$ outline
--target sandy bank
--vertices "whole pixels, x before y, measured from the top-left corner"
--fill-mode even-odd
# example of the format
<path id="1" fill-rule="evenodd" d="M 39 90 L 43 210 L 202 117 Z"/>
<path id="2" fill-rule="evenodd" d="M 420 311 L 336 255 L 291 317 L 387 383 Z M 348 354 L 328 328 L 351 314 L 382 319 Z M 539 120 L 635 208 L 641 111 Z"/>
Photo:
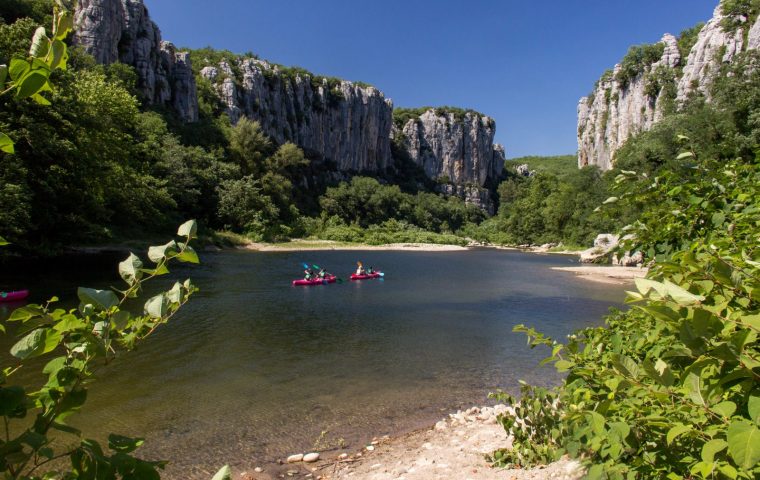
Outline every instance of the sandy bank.
<path id="1" fill-rule="evenodd" d="M 602 266 L 586 265 L 588 266 L 566 267 L 552 267 L 552 270 L 570 272 L 583 279 L 602 283 L 615 284 L 624 284 L 632 282 L 636 278 L 644 278 L 649 270 L 647 268 L 614 266 Z"/>
<path id="2" fill-rule="evenodd" d="M 472 408 L 464 412 L 460 411 L 439 422 L 433 427 L 391 439 L 384 437 L 373 442 L 359 451 L 347 452 L 310 464 L 300 462 L 264 468 L 262 472 L 247 472 L 242 475 L 243 480 L 273 479 L 284 476 L 319 479 L 412 480 L 463 479 L 474 480 L 547 480 L 551 479 L 576 480 L 582 477 L 582 470 L 576 462 L 564 460 L 545 467 L 531 470 L 513 469 L 508 470 L 493 468 L 486 460 L 485 455 L 510 445 L 503 428 L 496 420 L 496 414 L 508 411 L 506 407 L 502 405 L 497 407 Z"/>
<path id="3" fill-rule="evenodd" d="M 294 242 L 273 244 L 265 243 L 252 243 L 243 247 L 243 248 L 251 250 L 267 252 L 309 251 L 316 250 L 351 250 L 374 251 L 425 251 L 429 252 L 460 251 L 466 250 L 469 248 L 455 245 L 446 245 L 419 243 L 401 243 L 381 245 L 377 246 L 362 244 L 356 244 L 323 240 L 305 241 L 299 240 Z"/>

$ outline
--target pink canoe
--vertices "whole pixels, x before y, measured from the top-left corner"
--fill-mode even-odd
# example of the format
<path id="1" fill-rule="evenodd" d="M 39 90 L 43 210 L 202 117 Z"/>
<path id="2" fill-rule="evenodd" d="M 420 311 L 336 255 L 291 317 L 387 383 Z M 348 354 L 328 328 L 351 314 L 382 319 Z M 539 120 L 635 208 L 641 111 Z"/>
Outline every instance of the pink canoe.
<path id="1" fill-rule="evenodd" d="M 292 283 L 293 286 L 312 286 L 321 285 L 329 283 L 335 283 L 337 278 L 333 275 L 328 275 L 323 279 L 319 279 L 319 278 L 311 280 L 299 279 L 301 280 L 293 280 Z"/>
<path id="2" fill-rule="evenodd" d="M 28 297 L 30 291 L 26 290 L 20 290 L 18 291 L 7 291 L 9 292 L 0 291 L 0 302 L 12 302 L 19 301 L 23 300 Z"/>
<path id="3" fill-rule="evenodd" d="M 361 275 L 353 274 L 350 276 L 351 280 L 363 280 L 377 278 L 382 277 L 385 275 L 381 272 L 373 272 L 375 273 Z"/>

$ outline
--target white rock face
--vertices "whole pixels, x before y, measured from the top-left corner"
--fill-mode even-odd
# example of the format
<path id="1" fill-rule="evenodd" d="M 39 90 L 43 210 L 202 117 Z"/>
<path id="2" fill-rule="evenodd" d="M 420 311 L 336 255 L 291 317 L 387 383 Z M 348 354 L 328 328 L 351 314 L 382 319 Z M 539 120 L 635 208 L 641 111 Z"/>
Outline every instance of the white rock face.
<path id="1" fill-rule="evenodd" d="M 417 119 L 410 119 L 401 130 L 402 146 L 409 158 L 422 168 L 429 178 L 438 180 L 446 178 L 446 182 L 439 189 L 446 194 L 459 196 L 467 202 L 478 206 L 492 214 L 494 209 L 487 186 L 495 184 L 504 169 L 505 155 L 503 146 L 493 143 L 495 132 L 495 121 L 489 117 L 472 112 L 468 112 L 461 116 L 430 108 Z"/>
<path id="2" fill-rule="evenodd" d="M 667 93 L 663 87 L 653 99 L 647 92 L 647 76 L 659 68 L 672 69 L 680 63 L 680 57 L 676 38 L 667 33 L 660 41 L 665 45 L 663 56 L 642 74 L 630 80 L 627 85 L 621 85 L 616 79 L 622 65 L 616 65 L 611 76 L 602 79 L 592 95 L 581 99 L 578 106 L 578 126 L 579 166 L 596 165 L 605 170 L 612 168 L 614 154 L 628 138 L 638 133 L 649 129 L 662 118 L 663 108 Z"/>
<path id="3" fill-rule="evenodd" d="M 178 52 L 171 43 L 162 41 L 160 30 L 150 18 L 147 9 L 141 0 L 80 0 L 75 11 L 75 26 L 73 42 L 81 46 L 101 64 L 120 62 L 133 66 L 138 76 L 138 88 L 145 99 L 152 104 L 163 105 L 173 108 L 184 121 L 193 122 L 198 120 L 197 91 L 188 53 Z"/>
<path id="4" fill-rule="evenodd" d="M 692 92 L 697 91 L 709 96 L 709 87 L 712 83 L 722 64 L 731 62 L 735 56 L 743 50 L 744 39 L 744 29 L 740 28 L 733 34 L 724 31 L 721 24 L 726 17 L 723 14 L 720 5 L 715 9 L 713 17 L 701 30 L 696 43 L 690 53 L 678 86 L 678 101 L 684 101 Z"/>
<path id="5" fill-rule="evenodd" d="M 468 183 L 484 186 L 489 178 L 494 178 L 500 175 L 504 165 L 503 147 L 494 145 L 495 121 L 489 117 L 470 112 L 466 113 L 463 118 L 458 118 L 452 113 L 441 113 L 433 108 L 424 113 L 417 119 L 412 119 L 403 127 L 404 147 L 410 158 L 423 168 L 428 177 L 433 178 L 447 177 L 453 184 L 462 185 Z"/>
<path id="6" fill-rule="evenodd" d="M 620 65 L 616 65 L 612 77 L 602 78 L 591 95 L 580 99 L 578 106 L 578 166 L 596 165 L 605 171 L 613 167 L 615 154 L 628 139 L 639 133 L 650 129 L 661 120 L 667 109 L 675 109 L 693 93 L 698 92 L 709 98 L 709 89 L 722 65 L 733 61 L 744 48 L 757 49 L 760 45 L 760 18 L 751 26 L 739 27 L 735 33 L 726 33 L 721 25 L 725 17 L 718 5 L 713 17 L 699 32 L 698 37 L 687 58 L 681 58 L 675 37 L 667 33 L 661 40 L 665 47 L 662 57 L 626 85 L 619 84 L 615 79 L 615 74 L 620 71 Z M 672 78 L 669 88 L 661 88 L 653 99 L 651 85 L 653 80 L 664 73 Z M 750 28 L 745 44 L 744 38 L 745 28 Z M 747 20 L 739 17 L 738 22 Z"/>
<path id="7" fill-rule="evenodd" d="M 376 172 L 391 166 L 390 134 L 392 122 L 392 103 L 376 88 L 343 81 L 331 86 L 326 79 L 320 83 L 309 75 L 298 73 L 292 75 L 284 74 L 278 66 L 256 59 L 242 59 L 235 70 L 225 62 L 202 70 L 201 74 L 215 85 L 233 123 L 244 116 L 260 122 L 265 132 L 278 143 L 293 142 L 309 153 L 318 155 L 337 164 L 339 171 Z M 236 77 L 234 70 L 241 73 Z"/>

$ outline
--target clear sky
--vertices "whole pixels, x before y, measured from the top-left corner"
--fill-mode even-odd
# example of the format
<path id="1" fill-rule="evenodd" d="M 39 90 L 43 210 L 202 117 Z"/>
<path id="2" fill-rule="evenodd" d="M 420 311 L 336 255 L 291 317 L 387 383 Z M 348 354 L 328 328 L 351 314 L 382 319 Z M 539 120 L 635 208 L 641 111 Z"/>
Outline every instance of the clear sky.
<path id="1" fill-rule="evenodd" d="M 674 34 L 710 18 L 718 0 L 390 0 L 371 2 L 364 0 L 144 0 L 152 16 L 163 32 L 163 38 L 179 46 L 198 47 L 210 46 L 239 53 L 249 51 L 275 63 L 300 66 L 319 74 L 359 80 L 375 85 L 399 107 L 450 105 L 475 109 L 495 118 L 497 125 L 496 141 L 505 145 L 508 156 L 567 154 L 576 152 L 576 108 L 579 97 L 588 94 L 603 71 L 620 61 L 630 45 L 657 42 L 665 32 Z"/>

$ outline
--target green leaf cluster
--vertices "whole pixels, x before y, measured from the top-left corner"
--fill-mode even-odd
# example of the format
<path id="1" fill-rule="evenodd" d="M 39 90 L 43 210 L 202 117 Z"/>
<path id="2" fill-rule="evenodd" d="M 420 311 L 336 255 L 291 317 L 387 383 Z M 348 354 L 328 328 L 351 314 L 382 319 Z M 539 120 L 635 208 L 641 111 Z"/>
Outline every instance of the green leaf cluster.
<path id="1" fill-rule="evenodd" d="M 143 439 L 109 435 L 107 448 L 67 424 L 67 418 L 80 411 L 86 400 L 95 374 L 104 370 L 118 355 L 132 350 L 162 325 L 166 324 L 197 290 L 190 280 L 175 283 L 172 288 L 148 299 L 138 314 L 125 307 L 125 302 L 140 296 L 145 282 L 169 273 L 168 264 L 173 261 L 199 263 L 198 256 L 189 244 L 197 233 L 196 221 L 188 221 L 179 227 L 177 234 L 183 239 L 148 249 L 148 257 L 153 265 L 146 267 L 141 259 L 133 254 L 119 264 L 119 273 L 125 284 L 124 290 L 101 290 L 81 287 L 77 292 L 80 303 L 78 309 L 66 310 L 54 307 L 58 299 L 54 298 L 44 305 L 28 305 L 14 310 L 8 320 L 19 339 L 9 351 L 15 361 L 0 372 L 0 411 L 6 427 L 6 435 L 0 442 L 0 471 L 7 479 L 76 478 L 110 479 L 121 478 L 157 479 L 166 462 L 144 461 L 132 455 L 143 443 Z M 13 385 L 14 373 L 23 367 L 30 368 L 40 364 L 45 381 L 41 386 Z M 225 467 L 214 478 L 230 478 L 229 469 Z M 62 458 L 70 460 L 68 468 L 55 461 Z"/>
<path id="2" fill-rule="evenodd" d="M 11 93 L 19 100 L 29 98 L 42 105 L 49 105 L 50 101 L 41 93 L 52 91 L 49 81 L 51 73 L 58 69 L 66 70 L 68 55 L 68 50 L 64 41 L 73 28 L 73 12 L 66 8 L 56 6 L 53 17 L 53 23 L 50 37 L 44 27 L 38 27 L 35 32 L 29 49 L 27 58 L 12 58 L 8 64 L 0 65 L 0 95 Z M 0 131 L 0 151 L 9 154 L 15 153 L 13 141 L 5 134 Z"/>
<path id="3" fill-rule="evenodd" d="M 564 345 L 522 326 L 515 329 L 528 335 L 531 345 L 551 347 L 551 356 L 546 360 L 568 376 L 561 387 L 548 391 L 525 386 L 520 399 L 501 396 L 515 407 L 516 415 L 503 417 L 502 423 L 515 440 L 515 449 L 502 451 L 493 457 L 497 464 L 527 466 L 543 464 L 565 455 L 581 459 L 588 469 L 588 478 L 704 478 L 751 479 L 760 477 L 760 261 L 758 234 L 760 217 L 760 158 L 726 160 L 698 154 L 699 150 L 687 150 L 678 156 L 683 168 L 659 171 L 654 178 L 631 171 L 619 172 L 614 190 L 619 199 L 609 205 L 630 204 L 643 208 L 638 221 L 627 228 L 626 249 L 638 249 L 657 259 L 647 278 L 636 281 L 636 289 L 628 294 L 632 309 L 607 316 L 605 327 L 583 329 L 570 336 Z"/>

